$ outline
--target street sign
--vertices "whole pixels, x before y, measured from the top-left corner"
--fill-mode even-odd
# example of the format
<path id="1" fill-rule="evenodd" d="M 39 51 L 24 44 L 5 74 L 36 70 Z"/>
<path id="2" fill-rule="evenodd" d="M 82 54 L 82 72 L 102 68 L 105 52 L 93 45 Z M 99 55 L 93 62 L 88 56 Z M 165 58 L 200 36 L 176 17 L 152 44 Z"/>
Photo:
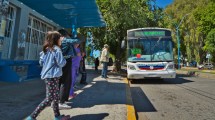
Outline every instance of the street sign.
<path id="1" fill-rule="evenodd" d="M 207 54 L 206 57 L 207 58 L 211 58 L 211 54 Z"/>

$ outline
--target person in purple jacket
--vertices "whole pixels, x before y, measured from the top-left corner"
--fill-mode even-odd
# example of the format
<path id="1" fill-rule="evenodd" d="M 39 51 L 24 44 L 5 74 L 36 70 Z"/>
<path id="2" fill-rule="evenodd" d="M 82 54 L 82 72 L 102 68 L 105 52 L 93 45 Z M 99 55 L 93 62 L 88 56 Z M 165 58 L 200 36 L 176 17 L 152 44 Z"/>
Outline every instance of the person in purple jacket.
<path id="1" fill-rule="evenodd" d="M 70 91 L 69 98 L 73 98 L 77 95 L 74 93 L 74 88 L 76 81 L 77 76 L 79 71 L 80 62 L 82 57 L 81 54 L 80 48 L 80 44 L 78 41 L 75 45 L 74 43 L 74 46 L 77 56 L 73 57 L 72 60 L 72 70 L 71 75 L 72 73 L 72 81 Z"/>

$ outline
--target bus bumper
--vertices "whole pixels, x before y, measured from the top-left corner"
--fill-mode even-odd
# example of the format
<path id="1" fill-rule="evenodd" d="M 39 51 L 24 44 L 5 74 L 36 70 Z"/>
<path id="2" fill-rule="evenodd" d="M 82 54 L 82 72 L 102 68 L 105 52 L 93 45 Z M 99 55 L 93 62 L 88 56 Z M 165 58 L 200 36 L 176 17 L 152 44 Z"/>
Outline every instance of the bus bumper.
<path id="1" fill-rule="evenodd" d="M 130 79 L 141 79 L 154 78 L 158 78 L 162 79 L 167 78 L 176 78 L 176 72 L 171 70 L 172 71 L 168 70 L 170 71 L 152 71 L 154 72 L 150 71 L 151 72 L 143 71 L 129 71 L 127 75 L 127 78 Z"/>

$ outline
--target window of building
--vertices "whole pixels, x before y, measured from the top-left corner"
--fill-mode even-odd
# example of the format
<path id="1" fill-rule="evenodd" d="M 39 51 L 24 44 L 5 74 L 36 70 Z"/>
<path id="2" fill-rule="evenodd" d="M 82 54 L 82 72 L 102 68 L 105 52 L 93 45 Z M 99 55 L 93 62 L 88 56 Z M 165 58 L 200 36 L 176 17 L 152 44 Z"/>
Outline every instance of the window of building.
<path id="1" fill-rule="evenodd" d="M 14 24 L 15 20 L 14 16 L 15 18 L 15 9 L 14 11 L 15 8 L 10 6 L 8 9 L 7 25 L 5 33 L 5 37 L 11 38 L 12 33 L 13 29 L 12 31 Z"/>
<path id="2" fill-rule="evenodd" d="M 5 28 L 1 28 L 1 30 L 3 30 L 1 34 L 1 36 L 4 36 L 4 41 L 2 42 L 3 44 L 2 56 L 0 56 L 4 59 L 10 59 L 12 58 L 12 54 L 14 51 L 12 43 L 13 44 L 14 29 L 15 27 L 16 11 L 16 7 L 11 5 L 10 4 L 7 10 L 7 16 L 6 14 L 5 18 L 6 16 L 5 23 L 3 22 L 2 21 L 1 26 L 5 26 Z"/>
<path id="3" fill-rule="evenodd" d="M 28 22 L 27 40 L 27 42 L 33 43 L 36 44 L 42 45 L 45 37 L 45 33 L 48 31 L 53 30 L 53 27 L 35 18 L 31 16 L 30 15 Z"/>
<path id="4" fill-rule="evenodd" d="M 44 41 L 45 39 L 45 35 L 47 31 L 53 30 L 54 27 L 36 18 L 32 16 L 30 16 L 28 20 L 27 36 L 27 40 L 26 40 L 29 44 L 29 48 L 27 54 L 28 52 L 27 59 L 35 60 L 33 59 L 38 59 L 39 55 L 39 53 L 42 49 L 41 50 Z M 31 48 L 36 48 L 36 50 L 34 49 Z"/>

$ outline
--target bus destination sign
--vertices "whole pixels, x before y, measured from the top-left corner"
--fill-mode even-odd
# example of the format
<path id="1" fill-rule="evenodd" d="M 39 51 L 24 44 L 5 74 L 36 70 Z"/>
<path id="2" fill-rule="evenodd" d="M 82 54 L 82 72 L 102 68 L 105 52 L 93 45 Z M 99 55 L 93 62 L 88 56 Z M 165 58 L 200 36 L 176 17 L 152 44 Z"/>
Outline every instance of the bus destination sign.
<path id="1" fill-rule="evenodd" d="M 158 36 L 165 36 L 165 31 L 134 31 L 134 37 L 145 37 Z"/>

